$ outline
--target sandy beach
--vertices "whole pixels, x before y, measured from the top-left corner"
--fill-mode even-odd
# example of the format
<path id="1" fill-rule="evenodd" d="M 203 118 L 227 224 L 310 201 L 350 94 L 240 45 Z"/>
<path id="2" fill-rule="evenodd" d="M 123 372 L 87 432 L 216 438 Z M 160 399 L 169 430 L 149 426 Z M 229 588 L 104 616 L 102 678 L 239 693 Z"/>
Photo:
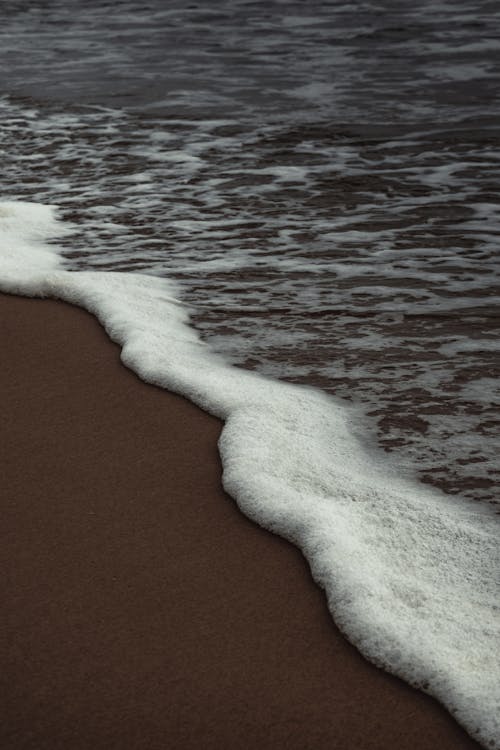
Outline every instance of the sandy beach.
<path id="1" fill-rule="evenodd" d="M 0 462 L 2 485 L 2 664 L 3 718 L 0 729 L 1 750 L 158 750 L 167 748 L 341 750 L 453 750 L 479 747 L 434 700 L 366 662 L 335 628 L 322 593 L 311 580 L 306 562 L 296 548 L 249 522 L 222 489 L 217 443 L 222 424 L 180 397 L 146 384 L 120 364 L 119 351 L 90 314 L 59 302 L 0 296 L 2 426 Z"/>

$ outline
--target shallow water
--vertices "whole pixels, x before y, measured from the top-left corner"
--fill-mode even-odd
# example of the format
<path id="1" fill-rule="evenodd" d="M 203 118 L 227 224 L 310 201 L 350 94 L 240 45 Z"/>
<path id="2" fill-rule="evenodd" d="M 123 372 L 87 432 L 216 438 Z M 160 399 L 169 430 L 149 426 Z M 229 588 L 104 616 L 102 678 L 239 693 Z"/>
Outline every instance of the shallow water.
<path id="1" fill-rule="evenodd" d="M 7 291 L 58 296 L 93 310 L 123 348 L 124 361 L 146 379 L 182 393 L 227 422 L 221 442 L 225 485 L 247 515 L 299 544 L 326 593 L 336 622 L 367 657 L 438 697 L 481 742 L 499 741 L 494 707 L 499 674 L 493 660 L 498 636 L 497 519 L 485 504 L 498 501 L 500 372 L 499 337 L 499 134 L 500 20 L 494 3 L 368 3 L 292 2 L 116 3 L 6 0 L 0 30 L 0 148 L 3 193 L 0 205 L 0 286 Z M 295 383 L 317 386 L 337 398 L 258 377 L 227 362 Z M 452 499 L 412 481 L 415 475 L 459 498 Z M 62 222 L 54 222 L 47 204 L 59 204 Z M 185 305 L 198 332 L 185 325 Z M 52 250 L 39 243 L 52 234 Z M 180 292 L 184 307 L 171 299 Z M 200 346 L 197 332 L 211 347 Z"/>
<path id="2" fill-rule="evenodd" d="M 498 405 L 500 398 L 498 243 L 499 229 L 498 181 L 500 170 L 497 87 L 500 74 L 500 25 L 496 4 L 490 2 L 412 3 L 243 2 L 179 3 L 79 3 L 54 2 L 4 2 L 0 35 L 3 196 L 58 204 L 81 231 L 65 244 L 68 269 L 137 270 L 180 281 L 194 324 L 213 348 L 231 361 L 283 379 L 315 385 L 359 405 L 357 432 L 368 443 L 376 437 L 406 471 L 451 492 L 493 502 L 500 466 Z"/>

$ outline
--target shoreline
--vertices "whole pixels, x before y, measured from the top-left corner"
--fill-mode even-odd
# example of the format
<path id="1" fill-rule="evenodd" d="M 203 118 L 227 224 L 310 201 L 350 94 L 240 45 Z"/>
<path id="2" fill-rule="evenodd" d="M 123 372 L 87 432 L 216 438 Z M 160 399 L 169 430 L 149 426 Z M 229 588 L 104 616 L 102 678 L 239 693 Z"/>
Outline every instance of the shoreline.
<path id="1" fill-rule="evenodd" d="M 5 708 L 1 746 L 6 750 L 56 748 L 151 750 L 158 748 L 359 748 L 415 750 L 479 747 L 436 701 L 365 661 L 332 624 L 323 592 L 313 583 L 306 563 L 298 549 L 247 520 L 221 488 L 217 442 L 221 423 L 181 397 L 142 382 L 119 362 L 119 349 L 89 313 L 61 302 L 0 295 L 0 322 L 5 352 L 0 369 L 3 425 L 4 605 L 8 615 L 3 649 Z"/>

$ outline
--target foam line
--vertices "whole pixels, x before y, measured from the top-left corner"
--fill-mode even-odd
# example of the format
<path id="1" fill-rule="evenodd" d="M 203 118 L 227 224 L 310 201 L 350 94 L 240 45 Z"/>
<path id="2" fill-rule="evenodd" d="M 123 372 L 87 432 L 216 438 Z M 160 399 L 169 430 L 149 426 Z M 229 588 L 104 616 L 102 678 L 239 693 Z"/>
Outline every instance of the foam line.
<path id="1" fill-rule="evenodd" d="M 472 735 L 489 747 L 500 747 L 498 644 L 500 640 L 497 531 L 499 519 L 485 507 L 454 499 L 402 477 L 383 455 L 363 449 L 351 431 L 348 411 L 334 399 L 317 390 L 285 384 L 228 365 L 203 344 L 188 323 L 188 315 L 176 297 L 176 287 L 164 279 L 132 273 L 70 272 L 63 269 L 57 247 L 42 240 L 71 231 L 57 222 L 53 209 L 35 203 L 0 203 L 0 289 L 7 293 L 56 298 L 84 307 L 98 317 L 110 337 L 122 347 L 122 362 L 145 380 L 181 394 L 226 422 L 220 440 L 224 486 L 249 518 L 298 544 L 308 559 L 315 580 L 325 589 L 331 612 L 340 628 L 368 659 L 437 697 Z"/>

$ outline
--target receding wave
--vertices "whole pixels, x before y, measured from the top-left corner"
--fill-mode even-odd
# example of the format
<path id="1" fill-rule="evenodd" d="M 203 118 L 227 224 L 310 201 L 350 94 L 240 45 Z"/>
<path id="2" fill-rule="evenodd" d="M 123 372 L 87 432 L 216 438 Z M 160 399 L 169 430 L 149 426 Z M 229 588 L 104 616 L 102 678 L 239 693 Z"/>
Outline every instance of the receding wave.
<path id="1" fill-rule="evenodd" d="M 78 225 L 63 251 L 65 268 L 79 270 L 132 271 L 175 279 L 200 336 L 229 361 L 287 381 L 316 386 L 358 406 L 359 435 L 393 453 L 403 470 L 452 494 L 498 504 L 497 486 L 500 474 L 499 359 L 495 345 L 500 335 L 500 291 L 497 255 L 500 214 L 491 189 L 500 172 L 496 130 L 489 125 L 456 124 L 453 139 L 447 125 L 432 128 L 372 127 L 368 136 L 360 126 L 337 128 L 327 123 L 289 125 L 218 119 L 183 119 L 140 115 L 106 107 L 40 107 L 6 99 L 1 100 L 4 195 L 60 205 L 62 216 Z"/>

